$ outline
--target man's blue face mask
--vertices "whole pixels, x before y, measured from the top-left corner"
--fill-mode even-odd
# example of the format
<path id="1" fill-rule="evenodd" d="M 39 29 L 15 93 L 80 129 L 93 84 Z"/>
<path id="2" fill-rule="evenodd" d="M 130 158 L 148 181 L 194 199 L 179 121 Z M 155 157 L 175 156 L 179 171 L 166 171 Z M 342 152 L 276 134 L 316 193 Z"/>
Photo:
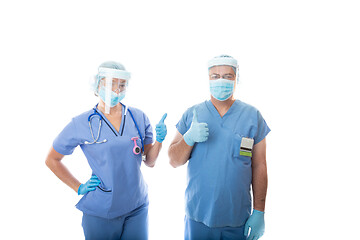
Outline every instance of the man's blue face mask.
<path id="1" fill-rule="evenodd" d="M 229 80 L 221 78 L 220 79 L 214 80 L 209 80 L 210 84 L 210 91 L 212 96 L 216 99 L 220 101 L 224 101 L 228 99 L 233 95 L 234 89 L 234 80 Z"/>

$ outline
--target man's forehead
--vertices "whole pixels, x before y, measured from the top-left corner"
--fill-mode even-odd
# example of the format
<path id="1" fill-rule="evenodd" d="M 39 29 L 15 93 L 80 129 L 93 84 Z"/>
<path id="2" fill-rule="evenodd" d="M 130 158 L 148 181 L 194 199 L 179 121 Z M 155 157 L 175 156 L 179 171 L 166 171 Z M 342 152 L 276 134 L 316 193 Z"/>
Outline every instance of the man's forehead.
<path id="1" fill-rule="evenodd" d="M 234 71 L 232 67 L 230 66 L 224 65 L 220 65 L 222 66 L 215 66 L 210 68 L 210 73 L 230 73 L 234 74 Z"/>

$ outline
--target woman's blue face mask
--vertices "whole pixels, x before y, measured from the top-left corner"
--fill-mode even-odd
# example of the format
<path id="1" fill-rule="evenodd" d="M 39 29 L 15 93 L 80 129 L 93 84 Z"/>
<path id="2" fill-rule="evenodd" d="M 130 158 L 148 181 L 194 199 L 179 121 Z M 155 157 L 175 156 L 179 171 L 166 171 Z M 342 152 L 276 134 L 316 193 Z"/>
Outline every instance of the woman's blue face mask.
<path id="1" fill-rule="evenodd" d="M 110 107 L 113 107 L 119 103 L 125 96 L 125 91 L 123 91 L 118 94 L 116 92 L 112 91 L 111 90 L 111 94 Z M 99 96 L 106 105 L 107 102 L 105 101 L 106 97 L 106 89 L 105 87 L 101 87 L 99 91 Z"/>
<path id="2" fill-rule="evenodd" d="M 216 99 L 220 101 L 224 101 L 228 99 L 233 95 L 234 89 L 234 85 L 235 81 L 233 80 L 229 80 L 221 78 L 220 79 L 214 80 L 209 80 L 210 84 L 210 91 L 212 96 Z"/>

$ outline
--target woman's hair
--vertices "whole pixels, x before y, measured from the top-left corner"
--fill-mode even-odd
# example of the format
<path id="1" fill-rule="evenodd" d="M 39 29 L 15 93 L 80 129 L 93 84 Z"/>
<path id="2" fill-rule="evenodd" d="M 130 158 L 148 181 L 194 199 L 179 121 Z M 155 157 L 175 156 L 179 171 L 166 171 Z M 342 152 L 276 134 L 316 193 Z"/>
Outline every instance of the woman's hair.
<path id="1" fill-rule="evenodd" d="M 98 67 L 101 68 L 106 68 L 115 69 L 122 70 L 126 70 L 124 66 L 120 63 L 113 61 L 107 61 L 103 63 Z"/>

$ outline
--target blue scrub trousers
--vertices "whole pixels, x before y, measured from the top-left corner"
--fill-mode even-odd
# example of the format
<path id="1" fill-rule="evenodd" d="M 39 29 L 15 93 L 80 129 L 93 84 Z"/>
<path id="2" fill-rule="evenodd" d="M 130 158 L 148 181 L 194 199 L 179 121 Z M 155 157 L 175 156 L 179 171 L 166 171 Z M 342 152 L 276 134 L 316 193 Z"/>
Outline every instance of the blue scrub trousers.
<path id="1" fill-rule="evenodd" d="M 185 216 L 185 235 L 184 239 L 187 240 L 223 240 L 246 240 L 246 237 L 244 235 L 244 229 L 245 225 L 244 225 L 240 227 L 220 227 L 212 228 L 207 226 L 200 222 L 197 222 Z"/>
<path id="2" fill-rule="evenodd" d="M 84 231 L 85 239 L 88 240 L 110 240 L 131 239 L 148 240 L 148 203 L 146 203 L 134 210 L 129 213 L 122 216 L 116 218 L 110 219 L 103 218 L 90 215 L 84 213 L 82 220 L 82 226 Z"/>

